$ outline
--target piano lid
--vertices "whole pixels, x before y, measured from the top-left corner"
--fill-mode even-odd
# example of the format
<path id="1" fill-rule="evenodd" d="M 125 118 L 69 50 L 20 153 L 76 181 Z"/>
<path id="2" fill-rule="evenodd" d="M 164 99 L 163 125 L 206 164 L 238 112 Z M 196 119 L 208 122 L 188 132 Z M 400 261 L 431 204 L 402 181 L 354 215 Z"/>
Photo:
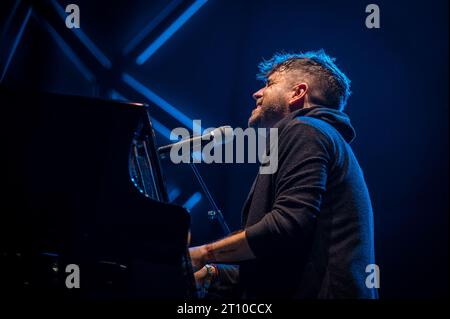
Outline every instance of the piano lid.
<path id="1" fill-rule="evenodd" d="M 2 106 L 0 122 L 1 160 L 3 190 L 0 206 L 2 213 L 0 219 L 0 245 L 38 246 L 43 249 L 64 250 L 81 249 L 79 243 L 95 237 L 107 246 L 109 241 L 118 243 L 122 240 L 134 240 L 136 251 L 154 241 L 172 243 L 185 250 L 190 217 L 184 208 L 153 200 L 162 198 L 166 195 L 158 160 L 154 158 L 154 141 L 146 105 L 74 96 L 45 93 L 14 92 L 0 86 L 0 98 Z M 146 140 L 147 153 L 150 158 L 149 167 L 140 168 L 151 181 L 146 183 L 146 191 L 150 198 L 144 196 L 138 191 L 130 177 L 129 165 L 133 142 L 137 137 L 140 142 Z M 134 134 L 139 125 L 139 135 Z"/>

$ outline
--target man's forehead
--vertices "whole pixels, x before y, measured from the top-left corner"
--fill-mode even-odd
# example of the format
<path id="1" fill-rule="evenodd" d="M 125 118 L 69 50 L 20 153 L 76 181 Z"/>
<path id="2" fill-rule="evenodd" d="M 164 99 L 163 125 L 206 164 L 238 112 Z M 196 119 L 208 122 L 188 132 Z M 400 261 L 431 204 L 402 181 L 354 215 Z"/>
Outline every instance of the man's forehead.
<path id="1" fill-rule="evenodd" d="M 269 74 L 269 75 L 266 80 L 266 82 L 280 81 L 284 81 L 285 80 L 290 82 L 291 81 L 303 81 L 305 77 L 304 73 L 299 70 L 291 70 L 284 69 L 280 70 L 276 70 Z"/>
<path id="2" fill-rule="evenodd" d="M 282 80 L 286 79 L 288 76 L 288 72 L 285 70 L 276 70 L 270 74 L 267 78 L 267 82 L 279 81 Z"/>
<path id="3" fill-rule="evenodd" d="M 282 75 L 280 71 L 277 70 L 273 72 L 267 77 L 267 82 L 278 80 L 282 77 Z"/>

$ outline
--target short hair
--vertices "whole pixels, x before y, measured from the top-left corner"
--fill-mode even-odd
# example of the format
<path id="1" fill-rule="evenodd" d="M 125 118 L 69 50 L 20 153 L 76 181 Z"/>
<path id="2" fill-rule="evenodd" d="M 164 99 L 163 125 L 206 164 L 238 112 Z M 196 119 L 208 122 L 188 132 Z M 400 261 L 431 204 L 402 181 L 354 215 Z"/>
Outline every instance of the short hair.
<path id="1" fill-rule="evenodd" d="M 339 69 L 335 63 L 335 58 L 331 57 L 322 49 L 315 51 L 309 51 L 305 53 L 275 53 L 273 57 L 268 60 L 264 60 L 258 65 L 259 71 L 257 78 L 266 82 L 268 77 L 276 71 L 280 72 L 284 71 L 299 70 L 312 79 L 316 85 L 315 89 L 321 90 L 321 97 L 311 95 L 311 101 L 328 107 L 335 108 L 341 111 L 343 110 L 351 93 L 350 86 L 351 82 L 347 76 Z"/>

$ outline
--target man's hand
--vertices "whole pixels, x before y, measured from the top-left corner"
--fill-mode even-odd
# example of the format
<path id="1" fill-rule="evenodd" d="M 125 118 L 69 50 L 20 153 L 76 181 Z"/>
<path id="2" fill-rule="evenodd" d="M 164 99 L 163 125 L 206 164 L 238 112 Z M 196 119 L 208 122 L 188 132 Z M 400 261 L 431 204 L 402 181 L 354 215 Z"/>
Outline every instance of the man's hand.
<path id="1" fill-rule="evenodd" d="M 212 265 L 206 265 L 196 272 L 195 271 L 194 276 L 197 287 L 202 287 L 206 286 L 208 287 L 212 280 L 217 277 L 217 270 L 216 266 Z M 209 272 L 207 267 L 209 267 Z"/>
<path id="2" fill-rule="evenodd" d="M 208 274 L 206 267 L 204 266 L 199 270 L 194 273 L 195 282 L 197 287 L 198 288 L 199 288 L 203 287 Z"/>
<path id="3" fill-rule="evenodd" d="M 218 276 L 217 269 L 214 265 L 211 265 L 207 264 L 199 270 L 198 271 L 194 273 L 194 275 L 196 286 L 198 290 L 198 296 L 201 298 L 205 298 L 207 295 L 212 281 Z"/>
<path id="4" fill-rule="evenodd" d="M 189 247 L 190 258 L 191 256 L 191 261 L 194 272 L 196 272 L 200 270 L 206 264 L 207 254 L 206 245 L 201 245 L 203 246 L 198 246 L 190 248 Z"/>

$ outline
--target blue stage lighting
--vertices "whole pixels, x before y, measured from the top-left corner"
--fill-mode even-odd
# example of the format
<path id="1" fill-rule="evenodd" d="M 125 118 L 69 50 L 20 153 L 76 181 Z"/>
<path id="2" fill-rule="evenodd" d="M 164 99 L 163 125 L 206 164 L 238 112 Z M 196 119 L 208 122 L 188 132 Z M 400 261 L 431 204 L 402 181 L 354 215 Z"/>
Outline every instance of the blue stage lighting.
<path id="1" fill-rule="evenodd" d="M 136 48 L 137 45 L 143 41 L 145 37 L 153 31 L 155 27 L 159 25 L 183 0 L 173 0 L 154 18 L 135 36 L 123 50 L 123 55 L 128 55 L 132 50 Z"/>
<path id="2" fill-rule="evenodd" d="M 29 8 L 26 15 L 24 20 L 15 39 L 14 40 L 11 50 L 9 54 L 3 70 L 1 75 L 0 82 L 2 82 L 11 62 L 18 45 L 22 36 L 29 19 L 32 11 L 31 8 Z"/>
<path id="3" fill-rule="evenodd" d="M 173 106 L 141 83 L 128 74 L 123 72 L 122 76 L 122 80 L 138 92 L 172 116 L 188 128 L 192 127 L 193 123 L 193 120 Z"/>
<path id="4" fill-rule="evenodd" d="M 152 116 L 152 120 L 151 118 L 152 124 L 154 129 L 164 137 L 169 140 L 170 140 L 170 136 L 171 130 L 169 129 L 160 122 L 157 120 Z M 126 101 L 130 101 L 129 99 L 125 97 L 117 91 L 115 90 L 111 90 L 111 94 L 110 95 L 111 99 L 123 101 L 128 102 Z"/>
<path id="5" fill-rule="evenodd" d="M 58 45 L 69 59 L 74 63 L 76 67 L 89 82 L 93 82 L 95 80 L 95 76 L 89 70 L 79 58 L 67 44 L 63 39 L 55 30 L 51 25 L 46 22 L 42 20 L 42 23 L 47 30 L 52 36 L 55 40 Z"/>
<path id="6" fill-rule="evenodd" d="M 111 62 L 98 48 L 88 37 L 82 30 L 81 28 L 78 29 L 76 28 L 71 29 L 74 33 L 92 54 L 103 67 L 110 69 L 112 65 Z M 54 0 L 52 0 L 52 5 L 56 8 L 58 13 L 64 21 L 66 18 L 66 14 L 63 8 Z"/>
<path id="7" fill-rule="evenodd" d="M 199 203 L 202 198 L 202 194 L 198 192 L 197 192 L 192 195 L 191 196 L 182 206 L 188 210 L 189 211 Z"/>
<path id="8" fill-rule="evenodd" d="M 171 189 L 168 194 L 169 202 L 174 202 L 178 197 L 181 193 L 181 190 L 178 188 L 173 188 L 175 189 Z"/>
<path id="9" fill-rule="evenodd" d="M 169 38 L 180 28 L 208 1 L 206 0 L 197 0 L 179 17 L 158 37 L 137 57 L 136 62 L 139 65 L 141 65 L 147 61 Z"/>

